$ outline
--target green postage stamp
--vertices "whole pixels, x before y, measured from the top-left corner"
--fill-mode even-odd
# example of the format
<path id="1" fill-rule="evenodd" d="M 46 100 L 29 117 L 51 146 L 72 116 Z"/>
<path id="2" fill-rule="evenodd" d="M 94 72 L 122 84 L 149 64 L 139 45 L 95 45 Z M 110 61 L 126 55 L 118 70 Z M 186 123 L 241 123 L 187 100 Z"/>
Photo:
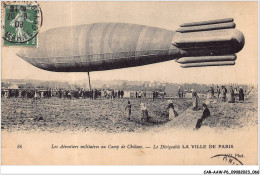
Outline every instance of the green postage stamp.
<path id="1" fill-rule="evenodd" d="M 4 46 L 20 46 L 33 47 L 37 47 L 38 43 L 38 39 L 37 37 L 40 26 L 41 28 L 42 22 L 42 13 L 38 4 L 34 2 L 2 2 L 2 10 L 3 16 L 2 23 L 5 22 L 2 25 L 2 29 L 4 33 L 2 34 L 3 38 L 3 42 L 2 40 Z"/>

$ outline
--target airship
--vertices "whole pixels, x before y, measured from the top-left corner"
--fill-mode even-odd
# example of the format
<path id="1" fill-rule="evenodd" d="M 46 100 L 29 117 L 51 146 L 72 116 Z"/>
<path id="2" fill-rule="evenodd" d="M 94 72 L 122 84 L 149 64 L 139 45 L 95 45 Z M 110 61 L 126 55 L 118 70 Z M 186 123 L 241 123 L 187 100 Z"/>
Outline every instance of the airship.
<path id="1" fill-rule="evenodd" d="M 235 28 L 234 18 L 221 19 L 197 22 L 193 22 L 181 24 L 177 30 L 170 30 L 154 27 L 142 25 L 125 23 L 97 23 L 55 28 L 44 31 L 38 35 L 38 48 L 23 48 L 16 55 L 31 64 L 43 70 L 58 72 L 84 72 L 101 71 L 139 66 L 173 60 L 180 64 L 184 68 L 214 66 L 219 66 L 234 65 L 237 57 L 236 53 L 242 50 L 245 42 L 243 33 Z"/>

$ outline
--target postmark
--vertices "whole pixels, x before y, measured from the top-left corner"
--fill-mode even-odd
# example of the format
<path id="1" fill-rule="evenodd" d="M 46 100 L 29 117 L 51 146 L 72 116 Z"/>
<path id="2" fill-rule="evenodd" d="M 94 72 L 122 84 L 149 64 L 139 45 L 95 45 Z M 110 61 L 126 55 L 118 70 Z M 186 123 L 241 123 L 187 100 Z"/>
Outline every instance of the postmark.
<path id="1" fill-rule="evenodd" d="M 239 159 L 235 157 L 230 154 L 218 154 L 216 155 L 211 157 L 211 159 L 214 159 L 216 161 L 222 161 L 223 164 L 232 165 L 243 165 L 243 164 Z"/>
<path id="2" fill-rule="evenodd" d="M 43 20 L 42 19 L 42 12 L 38 3 L 36 2 L 2 2 L 2 17 L 3 15 L 2 22 L 5 24 L 2 24 L 2 31 L 3 29 L 2 38 L 3 38 L 2 42 L 4 46 L 18 46 L 37 47 L 38 43 L 38 35 L 39 29 L 42 25 Z"/>

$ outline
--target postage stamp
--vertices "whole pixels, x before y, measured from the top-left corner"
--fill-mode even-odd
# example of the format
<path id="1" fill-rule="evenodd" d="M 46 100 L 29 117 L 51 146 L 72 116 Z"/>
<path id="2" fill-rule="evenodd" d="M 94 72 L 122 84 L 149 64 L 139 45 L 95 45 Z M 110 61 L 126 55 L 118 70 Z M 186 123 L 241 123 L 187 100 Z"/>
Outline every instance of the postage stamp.
<path id="1" fill-rule="evenodd" d="M 40 26 L 41 28 L 42 22 L 42 13 L 38 4 L 34 2 L 35 3 L 29 2 L 19 2 L 15 3 L 3 2 L 2 5 L 2 10 L 4 18 L 4 19 L 1 20 L 5 23 L 1 25 L 4 32 L 2 36 L 3 36 L 3 45 L 6 46 L 18 46 L 37 47 L 38 43 L 38 39 L 37 36 Z"/>

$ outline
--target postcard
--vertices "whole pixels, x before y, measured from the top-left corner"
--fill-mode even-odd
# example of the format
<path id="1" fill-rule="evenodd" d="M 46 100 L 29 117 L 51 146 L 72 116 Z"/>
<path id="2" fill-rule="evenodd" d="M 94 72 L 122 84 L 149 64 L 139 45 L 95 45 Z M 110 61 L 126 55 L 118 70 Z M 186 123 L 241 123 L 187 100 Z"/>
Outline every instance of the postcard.
<path id="1" fill-rule="evenodd" d="M 1 105 L 2 165 L 231 165 L 258 165 L 258 2 L 173 2 L 139 1 L 119 2 L 99 1 L 65 2 L 57 1 L 23 2 L 2 1 L 1 80 Z"/>

